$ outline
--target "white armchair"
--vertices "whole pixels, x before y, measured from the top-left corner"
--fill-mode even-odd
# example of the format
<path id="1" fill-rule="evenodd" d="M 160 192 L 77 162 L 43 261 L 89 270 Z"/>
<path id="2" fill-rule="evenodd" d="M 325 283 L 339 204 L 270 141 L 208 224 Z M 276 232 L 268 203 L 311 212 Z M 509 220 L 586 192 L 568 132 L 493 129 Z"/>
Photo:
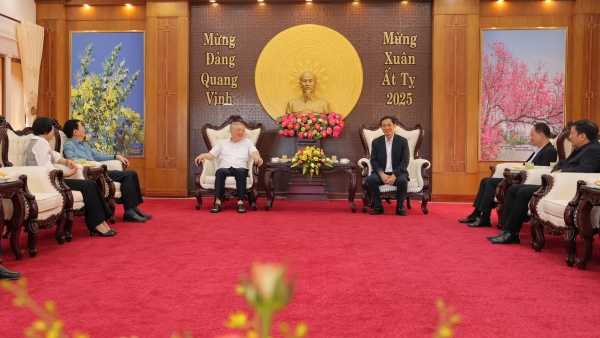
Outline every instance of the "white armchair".
<path id="1" fill-rule="evenodd" d="M 55 237 L 59 244 L 63 244 L 65 240 L 64 224 L 65 224 L 67 206 L 68 202 L 65 196 L 67 187 L 62 183 L 62 172 L 55 169 L 51 170 L 44 167 L 3 167 L 0 171 L 11 177 L 12 180 L 17 179 L 22 175 L 27 175 L 27 188 L 28 192 L 24 192 L 27 202 L 24 226 L 28 234 L 28 248 L 30 257 L 35 257 L 37 253 L 37 238 L 38 230 L 52 227 L 56 225 Z M 8 199 L 1 199 L 5 213 L 5 220 L 12 217 L 13 208 L 12 201 Z M 22 252 L 17 257 L 18 261 L 23 257 Z"/>
<path id="2" fill-rule="evenodd" d="M 231 138 L 229 126 L 235 122 L 240 122 L 246 127 L 245 137 L 250 139 L 258 149 L 263 138 L 265 128 L 260 122 L 251 128 L 239 115 L 233 115 L 219 127 L 208 124 L 203 127 L 202 132 L 205 143 L 209 152 L 220 140 Z M 197 202 L 196 209 L 199 210 L 202 205 L 202 193 L 214 193 L 215 183 L 215 175 L 216 171 L 219 167 L 221 161 L 218 157 L 212 160 L 205 160 L 199 165 L 199 169 L 195 174 L 195 184 L 197 189 L 196 196 Z M 248 164 L 249 171 L 246 183 L 247 198 L 253 210 L 257 210 L 256 202 L 257 198 L 258 178 L 258 165 L 255 165 L 250 157 Z M 237 194 L 236 187 L 236 183 L 234 177 L 227 177 L 225 181 L 225 201 Z"/>
<path id="3" fill-rule="evenodd" d="M 32 128 L 26 128 L 21 131 L 14 131 L 4 118 L 0 117 L 0 141 L 2 145 L 1 154 L 3 168 L 0 170 L 15 180 L 24 173 L 27 177 L 28 194 L 32 197 L 28 207 L 28 215 L 24 222 L 25 229 L 28 233 L 28 245 L 31 258 L 36 256 L 37 250 L 36 246 L 38 229 L 51 227 L 57 225 L 55 237 L 61 245 L 65 240 L 70 241 L 71 237 L 69 231 L 69 237 L 66 236 L 65 225 L 68 215 L 72 210 L 74 197 L 82 199 L 80 192 L 72 191 L 64 184 L 62 170 L 51 170 L 46 168 L 26 166 L 26 152 L 33 133 Z M 5 211 L 5 218 L 9 218 L 12 213 L 12 202 L 3 199 L 3 204 Z M 3 237 L 7 236 L 9 232 L 4 232 Z M 23 258 L 21 254 L 17 259 Z"/>
<path id="4" fill-rule="evenodd" d="M 548 234 L 557 235 L 563 235 L 566 242 L 566 261 L 568 266 L 572 266 L 575 261 L 575 240 L 578 230 L 574 223 L 573 208 L 568 208 L 569 204 L 577 205 L 578 201 L 577 191 L 580 185 L 587 184 L 592 184 L 600 179 L 600 173 L 553 173 L 542 176 L 542 186 L 533 196 L 530 202 L 529 207 L 532 216 L 530 220 L 530 227 L 532 236 L 531 245 L 533 249 L 537 252 L 541 251 L 545 244 L 544 228 Z M 597 229 L 600 223 L 600 207 L 595 207 L 591 209 L 590 220 L 593 227 Z"/>
<path id="5" fill-rule="evenodd" d="M 431 194 L 429 184 L 429 177 L 427 171 L 430 167 L 430 161 L 425 159 L 421 159 L 418 153 L 424 137 L 424 130 L 419 123 L 412 128 L 408 128 L 398 121 L 395 131 L 395 133 L 407 139 L 410 152 L 410 159 L 408 169 L 410 181 L 408 182 L 407 193 L 407 208 L 411 210 L 410 197 L 415 196 L 422 196 L 421 208 L 424 214 L 428 214 L 427 205 L 431 198 Z M 372 200 L 366 185 L 366 179 L 371 173 L 372 169 L 370 159 L 372 140 L 384 134 L 380 126 L 374 127 L 368 127 L 363 124 L 360 129 L 360 135 L 365 153 L 365 157 L 358 160 L 358 165 L 362 167 L 362 186 L 363 214 L 367 211 L 369 207 L 372 207 Z M 394 185 L 387 185 L 380 186 L 381 197 L 390 203 L 395 196 L 396 188 Z"/>

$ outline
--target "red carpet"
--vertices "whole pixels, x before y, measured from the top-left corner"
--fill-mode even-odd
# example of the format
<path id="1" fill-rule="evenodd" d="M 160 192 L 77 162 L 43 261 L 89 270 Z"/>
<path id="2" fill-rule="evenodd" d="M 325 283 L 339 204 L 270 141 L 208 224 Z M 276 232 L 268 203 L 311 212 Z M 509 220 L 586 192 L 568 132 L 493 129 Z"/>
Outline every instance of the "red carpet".
<path id="1" fill-rule="evenodd" d="M 254 260 L 279 262 L 290 259 L 290 273 L 298 278 L 292 304 L 274 319 L 294 324 L 305 320 L 309 326 L 309 337 L 431 337 L 437 322 L 436 297 L 455 307 L 464 320 L 454 329 L 458 337 L 598 337 L 597 318 L 600 308 L 597 296 L 600 285 L 600 259 L 598 245 L 586 272 L 565 266 L 562 237 L 549 236 L 544 251 L 539 254 L 530 249 L 528 223 L 524 228 L 521 245 L 491 245 L 484 237 L 498 232 L 494 228 L 471 229 L 455 221 L 472 211 L 469 205 L 431 203 L 429 215 L 422 215 L 419 203 L 414 203 L 406 218 L 392 215 L 393 208 L 388 205 L 385 215 L 350 214 L 347 202 L 313 203 L 293 203 L 276 200 L 270 212 L 263 211 L 264 199 L 259 200 L 260 210 L 243 215 L 235 213 L 235 202 L 227 202 L 221 214 L 209 214 L 209 199 L 201 211 L 195 211 L 193 199 L 147 199 L 142 210 L 154 214 L 154 219 L 144 224 L 118 222 L 113 227 L 120 232 L 115 238 L 89 237 L 80 218 L 75 222 L 73 242 L 57 245 L 50 230 L 40 232 L 38 257 L 17 262 L 10 252 L 3 254 L 4 266 L 23 273 L 28 279 L 31 296 L 40 303 L 48 299 L 54 300 L 70 334 L 78 328 L 96 337 L 169 337 L 174 332 L 190 329 L 196 337 L 209 338 L 228 332 L 223 323 L 230 312 L 247 309 L 243 299 L 234 293 L 240 274 L 246 271 Z M 0 292 L 0 337 L 19 337 L 34 317 L 26 310 L 11 307 L 11 294 Z M 7 240 L 1 246 L 10 251 Z M 26 235 L 20 239 L 26 246 Z M 123 214 L 118 206 L 118 219 Z"/>

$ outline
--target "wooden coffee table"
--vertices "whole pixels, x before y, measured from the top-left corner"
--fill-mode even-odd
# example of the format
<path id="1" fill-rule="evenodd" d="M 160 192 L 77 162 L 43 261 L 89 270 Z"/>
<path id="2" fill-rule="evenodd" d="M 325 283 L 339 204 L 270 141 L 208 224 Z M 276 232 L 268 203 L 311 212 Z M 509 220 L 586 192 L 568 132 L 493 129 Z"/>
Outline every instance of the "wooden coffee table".
<path id="1" fill-rule="evenodd" d="M 269 211 L 273 204 L 274 199 L 273 184 L 273 174 L 277 171 L 281 171 L 297 173 L 302 173 L 302 166 L 298 166 L 294 168 L 290 167 L 291 163 L 274 162 L 268 162 L 266 165 L 265 180 L 265 185 L 267 198 L 267 202 L 264 210 Z M 328 175 L 334 173 L 345 172 L 349 174 L 350 178 L 348 196 L 348 200 L 352 213 L 356 213 L 356 206 L 354 202 L 354 198 L 355 196 L 357 183 L 356 176 L 356 163 L 341 164 L 337 163 L 330 167 L 324 166 L 320 168 L 320 172 L 319 175 Z"/>

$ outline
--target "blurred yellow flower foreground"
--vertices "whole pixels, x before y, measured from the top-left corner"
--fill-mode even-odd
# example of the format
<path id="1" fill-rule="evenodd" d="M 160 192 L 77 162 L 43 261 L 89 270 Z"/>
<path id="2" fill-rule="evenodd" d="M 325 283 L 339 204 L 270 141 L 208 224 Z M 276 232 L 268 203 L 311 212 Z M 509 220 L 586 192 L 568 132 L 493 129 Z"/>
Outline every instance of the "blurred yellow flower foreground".
<path id="1" fill-rule="evenodd" d="M 254 262 L 250 270 L 250 276 L 241 277 L 241 285 L 236 287 L 236 292 L 243 297 L 254 310 L 252 317 L 248 314 L 239 311 L 231 314 L 225 323 L 225 327 L 236 330 L 240 330 L 241 334 L 233 334 L 223 335 L 216 338 L 274 338 L 272 327 L 273 317 L 275 313 L 289 304 L 292 295 L 294 283 L 287 278 L 287 265 L 283 264 Z M 58 317 L 55 304 L 51 301 L 46 301 L 42 307 L 30 298 L 27 288 L 27 282 L 24 278 L 16 282 L 0 281 L 0 287 L 15 295 L 12 305 L 29 309 L 39 317 L 30 326 L 24 330 L 24 336 L 30 338 L 69 338 L 63 331 L 63 323 Z M 435 338 L 449 338 L 454 337 L 453 326 L 461 321 L 460 315 L 454 313 L 454 308 L 446 306 L 442 300 L 438 300 L 436 304 L 440 313 L 440 317 L 437 329 L 433 336 Z M 301 322 L 292 329 L 288 323 L 279 323 L 278 328 L 280 334 L 276 337 L 289 338 L 302 338 L 307 336 L 308 328 L 306 324 Z M 170 338 L 191 338 L 193 333 L 187 332 L 181 336 L 176 333 Z M 82 333 L 75 333 L 73 338 L 89 338 L 89 335 Z"/>

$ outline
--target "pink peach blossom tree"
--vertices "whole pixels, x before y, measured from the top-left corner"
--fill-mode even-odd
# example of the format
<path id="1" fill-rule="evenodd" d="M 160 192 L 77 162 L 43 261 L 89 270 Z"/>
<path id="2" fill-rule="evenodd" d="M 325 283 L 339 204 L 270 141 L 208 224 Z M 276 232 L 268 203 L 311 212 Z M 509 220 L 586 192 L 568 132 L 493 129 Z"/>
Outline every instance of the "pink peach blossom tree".
<path id="1" fill-rule="evenodd" d="M 548 124 L 552 132 L 557 134 L 562 130 L 563 122 L 564 90 L 564 73 L 558 73 L 551 78 L 544 69 L 545 63 L 539 62 L 536 68 L 531 70 L 525 63 L 519 61 L 507 48 L 503 42 L 495 41 L 492 45 L 486 44 L 491 50 L 490 54 L 484 53 L 482 60 L 482 77 L 480 123 L 481 131 L 481 160 L 494 160 L 499 159 L 501 147 L 506 144 L 506 135 L 516 135 L 517 131 L 528 131 L 535 124 L 541 122 Z"/>

